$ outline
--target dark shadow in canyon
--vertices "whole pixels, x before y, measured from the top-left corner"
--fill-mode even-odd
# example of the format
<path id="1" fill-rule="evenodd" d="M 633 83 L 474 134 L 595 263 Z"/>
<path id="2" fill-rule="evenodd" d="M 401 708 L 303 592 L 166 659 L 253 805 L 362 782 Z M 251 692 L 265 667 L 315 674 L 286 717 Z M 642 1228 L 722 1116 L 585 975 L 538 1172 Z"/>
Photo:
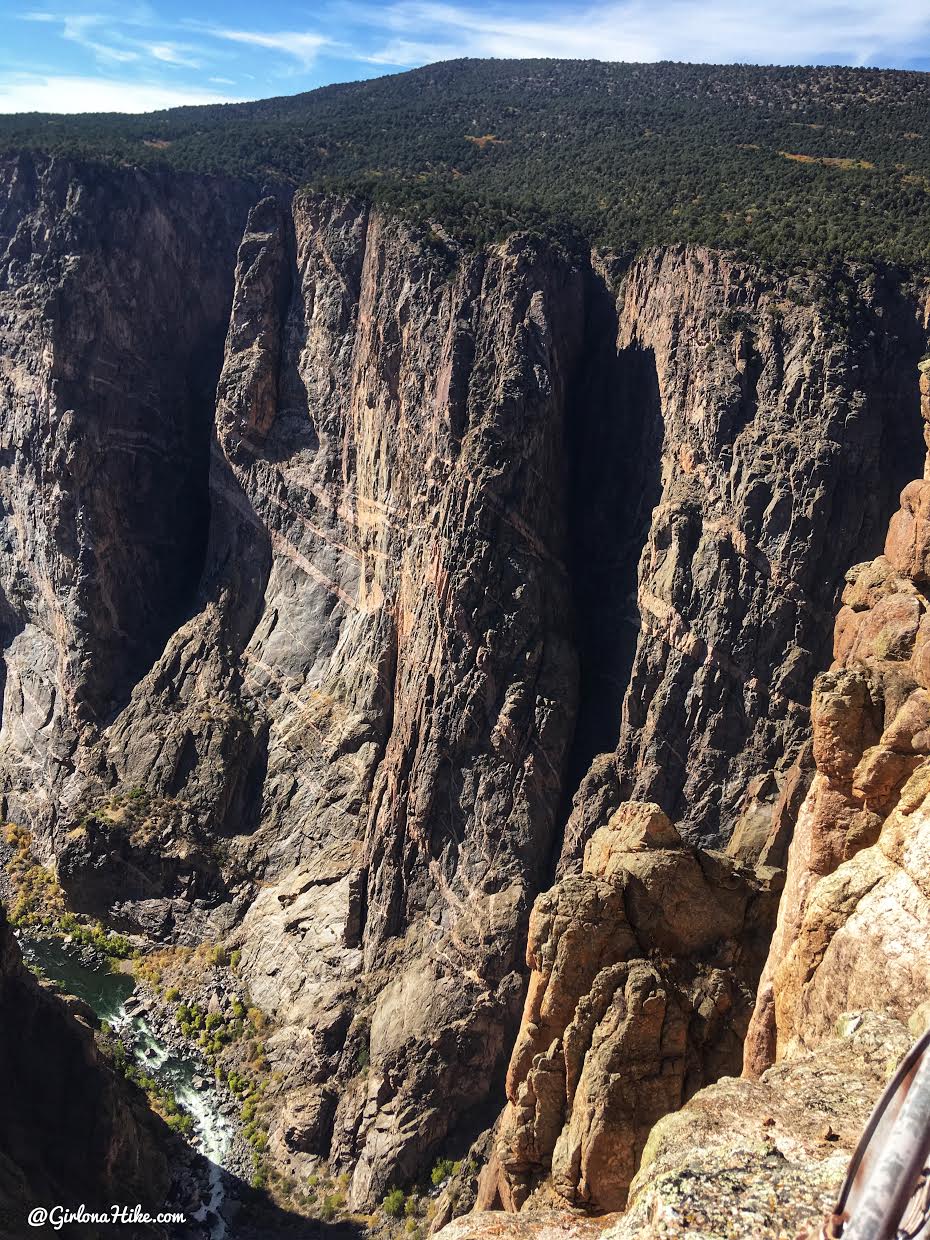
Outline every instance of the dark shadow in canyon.
<path id="1" fill-rule="evenodd" d="M 61 400 L 83 411 L 87 484 L 81 501 L 86 506 L 93 552 L 82 551 L 86 566 L 78 587 L 88 618 L 89 642 L 97 655 L 90 675 L 80 687 L 89 715 L 101 724 L 109 723 L 127 703 L 133 689 L 160 657 L 170 636 L 194 613 L 205 564 L 210 530 L 210 460 L 215 392 L 222 361 L 225 324 L 205 322 L 193 341 L 168 353 L 158 349 L 124 380 L 128 390 L 137 389 L 142 395 L 127 400 L 120 414 L 121 424 L 106 426 L 111 410 L 88 395 L 90 383 L 63 385 Z M 119 437 L 142 445 L 127 452 Z"/>
<path id="2" fill-rule="evenodd" d="M 927 349 L 927 334 L 920 322 L 919 309 L 903 292 L 897 280 L 886 277 L 880 280 L 875 305 L 866 316 L 863 326 L 871 343 L 864 361 L 865 379 L 870 389 L 870 400 L 878 411 L 882 429 L 880 474 L 883 486 L 878 498 L 878 509 L 874 526 L 865 528 L 860 560 L 872 558 L 882 551 L 890 518 L 899 506 L 900 493 L 909 482 L 922 477 L 926 451 L 916 366 Z"/>
<path id="3" fill-rule="evenodd" d="M 637 597 L 639 561 L 650 530 L 652 513 L 661 496 L 661 458 L 664 430 L 654 352 L 636 345 L 617 350 L 617 316 L 614 300 L 606 286 L 593 275 L 590 281 L 584 349 L 566 399 L 568 565 L 572 586 L 579 667 L 579 702 L 573 743 L 567 760 L 561 818 L 566 819 L 576 789 L 597 754 L 614 750 L 618 741 L 623 704 L 635 656 L 640 624 Z"/>
<path id="4" fill-rule="evenodd" d="M 225 1235 L 236 1240 L 333 1240 L 361 1240 L 370 1233 L 359 1224 L 351 1220 L 326 1221 L 298 1213 L 278 1204 L 263 1190 L 254 1188 L 238 1177 L 226 1172 L 227 1194 L 240 1203 Z M 170 1240 L 201 1240 L 206 1234 L 203 1224 L 175 1224 L 169 1231 Z M 215 1165 L 204 1159 L 211 1168 Z"/>
<path id="5" fill-rule="evenodd" d="M 193 359 L 185 379 L 187 395 L 187 424 L 181 431 L 187 444 L 189 454 L 182 495 L 182 515 L 188 523 L 174 571 L 174 590 L 166 600 L 164 631 L 153 637 L 154 657 L 159 655 L 167 639 L 193 612 L 206 562 L 211 516 L 210 473 L 210 457 L 214 428 L 216 392 L 224 356 L 225 327 L 215 325 L 204 333 L 202 342 L 192 355 Z"/>

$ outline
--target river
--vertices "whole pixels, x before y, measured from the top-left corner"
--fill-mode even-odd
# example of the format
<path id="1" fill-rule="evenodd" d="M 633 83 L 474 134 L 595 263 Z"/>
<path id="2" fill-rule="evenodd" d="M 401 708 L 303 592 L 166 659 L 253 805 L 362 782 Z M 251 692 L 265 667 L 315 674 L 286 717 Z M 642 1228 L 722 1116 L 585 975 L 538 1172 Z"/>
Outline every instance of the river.
<path id="1" fill-rule="evenodd" d="M 225 1196 L 224 1167 L 232 1148 L 234 1132 L 231 1125 L 221 1111 L 218 1098 L 212 1086 L 212 1078 L 195 1059 L 179 1055 L 162 1041 L 143 1017 L 126 1008 L 136 986 L 129 974 L 111 970 L 106 963 L 88 965 L 76 949 L 60 939 L 19 935 L 19 942 L 24 958 L 63 990 L 80 998 L 121 1037 L 140 1067 L 172 1093 L 177 1101 L 193 1118 L 195 1128 L 190 1142 L 207 1159 L 209 1167 L 209 1193 L 207 1201 L 193 1217 L 201 1223 L 210 1218 L 210 1240 L 226 1240 L 227 1225 L 221 1211 Z"/>

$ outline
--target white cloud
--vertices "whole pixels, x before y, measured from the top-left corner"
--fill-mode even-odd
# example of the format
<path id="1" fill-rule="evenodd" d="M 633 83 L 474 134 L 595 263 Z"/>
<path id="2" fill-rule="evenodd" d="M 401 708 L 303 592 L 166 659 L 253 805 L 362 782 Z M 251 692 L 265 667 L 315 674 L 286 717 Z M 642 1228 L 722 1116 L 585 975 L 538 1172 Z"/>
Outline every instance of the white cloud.
<path id="1" fill-rule="evenodd" d="M 105 15 L 97 13 L 77 14 L 69 13 L 27 12 L 21 16 L 27 21 L 47 23 L 60 23 L 62 37 L 92 52 L 99 61 L 112 64 L 129 63 L 139 59 L 139 54 L 129 46 L 129 41 L 115 31 L 115 23 Z M 109 41 L 102 41 L 108 32 L 112 35 Z"/>
<path id="2" fill-rule="evenodd" d="M 199 68 L 202 61 L 189 54 L 197 50 L 189 45 L 166 42 L 145 44 L 145 50 L 152 58 L 167 64 L 192 68 Z"/>
<path id="3" fill-rule="evenodd" d="M 471 51 L 464 50 L 461 44 L 449 43 L 427 43 L 402 39 L 392 38 L 377 47 L 373 52 L 365 54 L 356 54 L 354 58 L 371 64 L 388 66 L 405 67 L 415 66 L 477 54 Z"/>
<path id="4" fill-rule="evenodd" d="M 270 33 L 218 28 L 206 28 L 204 32 L 218 38 L 271 50 L 296 58 L 305 69 L 313 65 L 322 47 L 329 43 L 329 38 L 313 32 L 278 32 Z"/>
<path id="5" fill-rule="evenodd" d="M 926 52 L 930 31 L 930 6 L 921 0 L 784 0 L 777 5 L 768 0 L 652 0 L 615 0 L 602 4 L 540 6 L 529 19 L 514 4 L 500 3 L 484 7 L 402 0 L 390 6 L 367 8 L 372 30 L 382 29 L 388 35 L 380 45 L 367 51 L 365 59 L 388 64 L 415 64 L 458 56 L 598 58 L 605 60 L 685 60 L 696 62 L 813 63 L 900 63 Z"/>
<path id="6" fill-rule="evenodd" d="M 79 76 L 24 75 L 11 82 L 0 83 L 0 113 L 10 113 L 35 111 L 65 113 L 112 111 L 140 113 L 178 106 L 234 101 L 231 96 L 194 88 L 188 89 L 166 87 L 155 83 L 145 83 Z"/>
<path id="7" fill-rule="evenodd" d="M 83 14 L 56 14 L 52 12 L 25 12 L 21 17 L 26 21 L 61 22 L 61 37 L 92 52 L 97 60 L 112 64 L 123 64 L 139 60 L 139 53 L 130 49 L 122 36 L 116 35 L 114 41 L 103 42 L 97 32 L 107 32 L 107 17 L 94 11 Z"/>
<path id="8" fill-rule="evenodd" d="M 141 38 L 142 31 L 156 24 L 147 9 L 131 8 L 118 14 L 33 11 L 21 14 L 24 21 L 61 24 L 61 37 L 91 52 L 95 60 L 104 65 L 113 65 L 135 63 L 148 59 L 177 67 L 199 68 L 202 62 L 194 54 L 199 50 L 188 43 L 180 43 L 164 38 Z"/>
<path id="9" fill-rule="evenodd" d="M 602 6 L 574 13 L 563 12 L 529 19 L 508 11 L 502 6 L 483 10 L 442 4 L 402 2 L 383 11 L 383 23 L 398 33 L 371 57 L 400 65 L 465 55 L 510 58 L 541 57 L 597 58 L 615 60 L 651 60 L 660 58 L 655 39 L 649 36 L 649 24 L 631 20 L 634 4 Z M 651 6 L 651 14 L 657 13 L 658 5 Z"/>

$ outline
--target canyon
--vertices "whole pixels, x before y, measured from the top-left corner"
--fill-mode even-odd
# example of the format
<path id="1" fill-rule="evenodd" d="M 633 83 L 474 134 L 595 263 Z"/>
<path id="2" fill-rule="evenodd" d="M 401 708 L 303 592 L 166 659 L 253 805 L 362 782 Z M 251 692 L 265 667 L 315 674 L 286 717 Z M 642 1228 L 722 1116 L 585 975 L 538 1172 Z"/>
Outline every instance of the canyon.
<path id="1" fill-rule="evenodd" d="M 925 798 L 926 482 L 914 481 L 925 452 L 916 365 L 927 348 L 928 283 L 889 268 L 783 273 L 708 248 L 678 245 L 623 256 L 521 232 L 474 248 L 356 198 L 23 151 L 0 160 L 0 633 L 3 683 L 0 780 L 3 818 L 29 831 L 35 861 L 53 871 L 68 907 L 153 950 L 219 945 L 273 1030 L 265 1047 L 277 1086 L 271 1152 L 303 1174 L 322 1162 L 346 1182 L 347 1209 L 367 1212 L 446 1156 L 469 1161 L 436 1213 L 452 1237 L 494 1205 L 529 1223 L 534 1210 L 619 1212 L 623 1237 L 669 1177 L 715 1089 L 729 1112 L 809 1070 L 805 1056 L 834 1054 L 859 1067 L 861 1121 L 924 993 L 921 837 L 909 829 Z M 835 1027 L 846 1011 L 873 1008 L 879 908 L 918 908 L 885 1003 L 842 1038 Z"/>

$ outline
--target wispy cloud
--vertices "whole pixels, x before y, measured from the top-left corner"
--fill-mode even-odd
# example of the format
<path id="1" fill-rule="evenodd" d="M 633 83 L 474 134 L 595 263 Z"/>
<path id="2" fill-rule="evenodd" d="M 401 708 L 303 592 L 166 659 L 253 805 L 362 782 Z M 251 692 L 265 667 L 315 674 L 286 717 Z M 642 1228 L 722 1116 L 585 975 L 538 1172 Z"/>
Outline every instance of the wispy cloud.
<path id="1" fill-rule="evenodd" d="M 0 57 L 0 112 L 35 110 L 68 112 L 102 110 L 144 111 L 190 103 L 204 103 L 275 93 L 276 79 L 293 72 L 307 74 L 330 39 L 318 30 L 256 30 L 162 15 L 143 0 L 69 0 L 50 0 L 48 8 L 27 9 L 19 14 L 24 35 L 27 23 L 43 26 L 42 38 L 19 37 L 25 57 L 18 58 L 12 45 L 9 55 Z M 256 89 L 257 81 L 264 81 L 264 90 Z"/>
<path id="2" fill-rule="evenodd" d="M 199 68 L 203 61 L 197 56 L 191 54 L 197 52 L 196 48 L 187 44 L 180 44 L 169 42 L 158 42 L 144 45 L 146 53 L 154 59 L 166 64 L 190 68 Z"/>
<path id="3" fill-rule="evenodd" d="M 448 4 L 404 0 L 368 9 L 373 28 L 384 30 L 386 37 L 365 53 L 370 60 L 402 66 L 455 56 L 563 57 L 633 60 L 745 61 L 759 63 L 899 63 L 927 53 L 930 36 L 930 7 L 922 0 L 788 0 L 775 5 L 769 0 L 654 0 L 609 0 L 605 3 L 540 5 L 529 17 L 520 3 Z"/>
<path id="4" fill-rule="evenodd" d="M 111 111 L 142 113 L 177 106 L 231 101 L 231 95 L 196 89 L 171 88 L 155 83 L 143 83 L 82 76 L 25 74 L 12 81 L 0 83 L 0 112 L 9 113 L 38 111 L 64 113 Z"/>
<path id="5" fill-rule="evenodd" d="M 925 0 L 735 0 L 382 0 L 316 0 L 311 16 L 287 28 L 255 29 L 229 7 L 229 0 L 201 0 L 196 18 L 182 16 L 164 0 L 24 0 L 23 21 L 8 20 L 0 60 L 0 111 L 21 106 L 75 110 L 72 92 L 80 90 L 80 108 L 136 109 L 218 99 L 213 88 L 248 97 L 281 93 L 282 78 L 299 79 L 302 88 L 392 68 L 404 68 L 456 57 L 566 57 L 610 60 L 907 65 L 930 64 L 930 4 Z M 43 25 L 42 37 L 33 37 L 26 23 Z M 274 19 L 256 9 L 255 24 Z"/>
<path id="6" fill-rule="evenodd" d="M 139 53 L 125 44 L 117 33 L 115 39 L 106 41 L 101 37 L 107 28 L 107 18 L 100 13 L 74 14 L 39 12 L 30 12 L 22 15 L 25 21 L 60 24 L 62 37 L 92 52 L 99 61 L 115 64 L 132 62 L 139 58 Z"/>
<path id="7" fill-rule="evenodd" d="M 538 16 L 526 17 L 518 8 L 494 7 L 477 10 L 462 6 L 401 1 L 380 11 L 380 25 L 393 33 L 383 44 L 370 52 L 371 59 L 399 65 L 460 56 L 489 56 L 505 58 L 546 57 L 569 57 L 636 60 L 658 59 L 656 41 L 640 23 L 631 20 L 633 5 L 604 5 L 582 11 L 552 10 L 547 17 L 545 8 L 536 9 Z"/>
<path id="8" fill-rule="evenodd" d="M 24 21 L 57 25 L 62 38 L 92 53 L 94 59 L 103 66 L 136 63 L 148 56 L 156 56 L 156 50 L 170 45 L 157 44 L 148 45 L 138 32 L 148 24 L 147 11 L 128 8 L 118 15 L 99 12 L 78 13 L 45 11 L 31 11 L 20 15 Z"/>
<path id="9" fill-rule="evenodd" d="M 311 67 L 315 62 L 321 49 L 330 42 L 328 38 L 318 33 L 306 31 L 263 32 L 220 28 L 204 27 L 204 32 L 216 38 L 238 43 L 271 50 L 296 59 L 304 67 Z"/>
<path id="10" fill-rule="evenodd" d="M 92 8 L 83 13 L 77 0 L 73 9 L 25 12 L 27 20 L 57 23 L 64 38 L 89 50 L 102 65 L 155 59 L 169 65 L 198 69 L 222 42 L 270 54 L 269 64 L 288 60 L 304 72 L 325 61 L 409 66 L 458 56 L 595 58 L 609 60 L 742 61 L 760 63 L 907 63 L 930 53 L 930 7 L 925 0 L 760 0 L 545 0 L 531 5 L 525 0 L 388 0 L 318 0 L 312 25 L 300 29 L 268 30 L 201 18 L 163 19 L 145 2 L 105 11 L 110 0 L 86 0 Z"/>

